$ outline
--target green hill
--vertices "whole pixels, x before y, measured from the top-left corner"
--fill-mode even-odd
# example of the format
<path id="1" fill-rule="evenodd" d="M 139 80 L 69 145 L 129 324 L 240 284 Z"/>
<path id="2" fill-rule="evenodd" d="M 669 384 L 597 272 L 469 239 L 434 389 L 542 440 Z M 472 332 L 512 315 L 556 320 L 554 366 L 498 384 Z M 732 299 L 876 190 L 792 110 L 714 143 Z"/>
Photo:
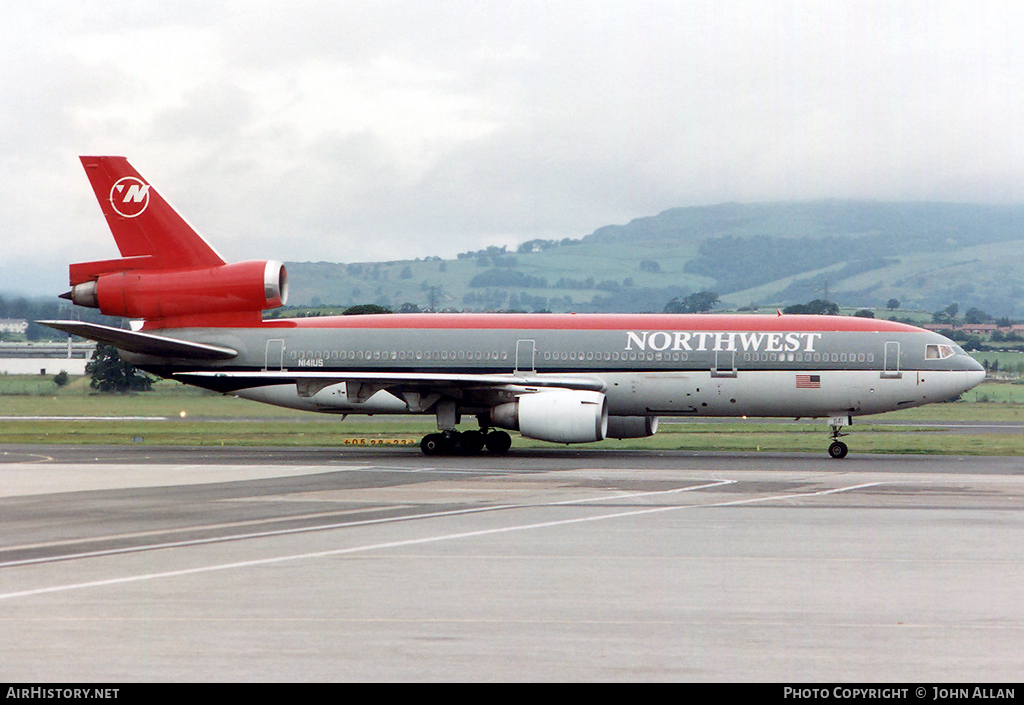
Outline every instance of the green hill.
<path id="1" fill-rule="evenodd" d="M 932 311 L 957 302 L 963 311 L 974 306 L 994 315 L 1024 318 L 1024 207 L 968 204 L 822 201 L 809 203 L 735 204 L 673 209 L 623 225 L 608 225 L 578 240 L 530 241 L 514 251 L 494 247 L 446 260 L 439 259 L 349 264 L 289 263 L 292 305 L 347 305 L 370 302 L 397 308 L 403 303 L 461 310 L 660 311 L 669 299 L 703 289 L 718 292 L 725 306 L 781 306 L 827 296 L 842 306 L 881 307 L 891 298 L 899 299 L 904 307 Z"/>

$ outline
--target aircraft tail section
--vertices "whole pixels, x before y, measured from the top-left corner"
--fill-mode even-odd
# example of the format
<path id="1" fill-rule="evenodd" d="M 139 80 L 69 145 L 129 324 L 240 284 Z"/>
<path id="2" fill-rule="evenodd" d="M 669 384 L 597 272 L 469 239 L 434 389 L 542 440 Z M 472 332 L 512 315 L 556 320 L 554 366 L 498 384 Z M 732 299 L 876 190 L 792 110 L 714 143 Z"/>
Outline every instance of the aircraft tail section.
<path id="1" fill-rule="evenodd" d="M 213 267 L 225 264 L 223 259 L 123 157 L 107 156 L 82 156 L 81 161 L 124 261 L 106 261 L 91 269 L 107 270 L 122 265 L 124 269 L 175 269 Z M 89 271 L 90 262 L 72 266 L 72 286 L 99 272 Z"/>
<path id="2" fill-rule="evenodd" d="M 97 308 L 108 315 L 145 319 L 148 328 L 259 325 L 263 310 L 283 305 L 287 296 L 287 278 L 284 266 L 279 262 L 257 261 L 228 264 L 122 156 L 82 156 L 81 160 L 122 258 L 72 264 L 69 275 L 71 291 L 62 296 L 77 304 Z"/>

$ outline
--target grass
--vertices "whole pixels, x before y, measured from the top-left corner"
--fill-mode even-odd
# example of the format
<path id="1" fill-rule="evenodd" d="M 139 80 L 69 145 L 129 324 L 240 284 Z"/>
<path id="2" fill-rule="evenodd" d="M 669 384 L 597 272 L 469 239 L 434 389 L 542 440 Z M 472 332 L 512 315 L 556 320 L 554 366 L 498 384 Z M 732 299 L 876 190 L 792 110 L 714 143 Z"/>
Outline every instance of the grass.
<path id="1" fill-rule="evenodd" d="M 688 240 L 678 243 L 622 242 L 575 244 L 529 254 L 507 252 L 504 257 L 515 257 L 517 269 L 525 274 L 548 279 L 548 288 L 505 286 L 488 287 L 505 293 L 505 303 L 512 293 L 562 300 L 566 296 L 576 303 L 587 303 L 595 296 L 608 296 L 609 292 L 598 289 L 567 289 L 554 286 L 561 277 L 582 280 L 592 277 L 596 283 L 611 279 L 621 284 L 625 278 L 633 278 L 637 287 L 664 288 L 671 285 L 695 291 L 712 287 L 713 280 L 687 272 L 684 265 L 697 254 L 697 243 Z M 466 304 L 463 299 L 467 293 L 483 293 L 484 288 L 470 288 L 469 283 L 476 275 L 494 268 L 493 262 L 481 267 L 475 257 L 453 260 L 409 260 L 353 265 L 351 272 L 348 266 L 329 263 L 288 263 L 292 301 L 322 302 L 325 306 L 346 305 L 369 302 L 386 303 L 396 308 L 406 300 L 425 308 L 429 303 L 431 285 L 439 290 L 437 303 L 439 308 L 482 308 L 479 304 Z M 653 273 L 639 269 L 640 262 L 646 259 L 657 261 L 662 271 Z M 401 273 L 407 266 L 410 277 L 402 278 Z M 318 308 L 318 304 L 310 304 L 310 309 Z M 555 304 L 554 310 L 565 310 Z"/>
<path id="2" fill-rule="evenodd" d="M 986 360 L 991 364 L 998 362 L 999 374 L 1006 375 L 1011 379 L 1020 377 L 1020 373 L 1018 369 L 1024 362 L 1024 353 L 1016 351 L 1006 350 L 982 350 L 972 352 L 971 356 L 980 363 L 984 364 Z M 1020 389 L 1024 393 L 1024 387 Z"/>
<path id="3" fill-rule="evenodd" d="M 665 450 L 755 452 L 790 452 L 824 454 L 830 442 L 826 427 L 821 426 L 812 432 L 803 433 L 780 429 L 776 432 L 747 430 L 715 433 L 677 433 L 659 428 L 659 434 L 649 439 L 606 441 L 600 444 L 587 444 L 595 448 L 656 451 Z M 865 427 L 854 431 L 844 439 L 855 453 L 969 455 L 1002 455 L 1013 456 L 1024 454 L 1024 440 L 1017 434 L 949 435 L 904 428 L 896 431 L 882 427 L 871 428 Z M 517 439 L 515 445 L 519 447 L 545 445 L 540 442 Z"/>
<path id="4" fill-rule="evenodd" d="M 93 394 L 82 377 L 61 388 L 42 377 L 0 377 L 0 417 L 0 444 L 74 444 L 220 446 L 345 446 L 354 439 L 401 439 L 415 442 L 436 428 L 432 416 L 352 416 L 346 419 L 269 406 L 163 381 L 157 383 L 153 392 L 120 396 Z M 871 423 L 876 419 L 935 424 L 962 420 L 1024 423 L 1024 386 L 989 382 L 968 393 L 964 401 L 920 407 L 858 420 L 845 440 L 855 452 L 974 455 L 1024 455 L 1024 434 L 947 434 L 933 427 L 888 426 Z M 605 449 L 779 452 L 824 453 L 828 443 L 828 427 L 823 421 L 794 422 L 789 420 L 703 423 L 663 418 L 658 434 L 650 438 L 617 440 L 571 447 Z M 516 437 L 515 447 L 554 447 L 548 443 Z M 90 417 L 78 421 L 56 417 Z"/>

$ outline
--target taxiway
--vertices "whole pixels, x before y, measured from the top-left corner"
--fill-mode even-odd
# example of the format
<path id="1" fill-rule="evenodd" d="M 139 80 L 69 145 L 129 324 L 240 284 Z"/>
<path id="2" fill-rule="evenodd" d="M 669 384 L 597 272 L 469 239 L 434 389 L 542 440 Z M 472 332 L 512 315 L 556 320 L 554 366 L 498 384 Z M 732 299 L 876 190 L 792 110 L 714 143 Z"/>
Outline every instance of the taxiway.
<path id="1" fill-rule="evenodd" d="M 852 455 L 840 463 L 814 455 L 518 450 L 504 457 L 426 458 L 416 449 L 213 449 L 8 446 L 0 451 L 0 679 L 11 681 L 589 680 L 930 681 L 1018 680 L 1024 668 L 1024 463 L 1021 459 Z"/>

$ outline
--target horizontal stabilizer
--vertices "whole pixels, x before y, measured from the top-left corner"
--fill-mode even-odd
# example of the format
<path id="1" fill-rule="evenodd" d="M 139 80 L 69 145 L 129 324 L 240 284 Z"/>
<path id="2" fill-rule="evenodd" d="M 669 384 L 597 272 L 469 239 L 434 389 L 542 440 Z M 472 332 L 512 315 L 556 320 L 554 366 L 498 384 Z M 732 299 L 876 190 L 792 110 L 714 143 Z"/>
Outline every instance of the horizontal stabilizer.
<path id="1" fill-rule="evenodd" d="M 102 343 L 108 344 L 120 350 L 135 353 L 162 357 L 211 360 L 227 360 L 237 356 L 238 352 L 230 348 L 199 343 L 83 322 L 66 320 L 36 321 L 52 328 Z"/>

